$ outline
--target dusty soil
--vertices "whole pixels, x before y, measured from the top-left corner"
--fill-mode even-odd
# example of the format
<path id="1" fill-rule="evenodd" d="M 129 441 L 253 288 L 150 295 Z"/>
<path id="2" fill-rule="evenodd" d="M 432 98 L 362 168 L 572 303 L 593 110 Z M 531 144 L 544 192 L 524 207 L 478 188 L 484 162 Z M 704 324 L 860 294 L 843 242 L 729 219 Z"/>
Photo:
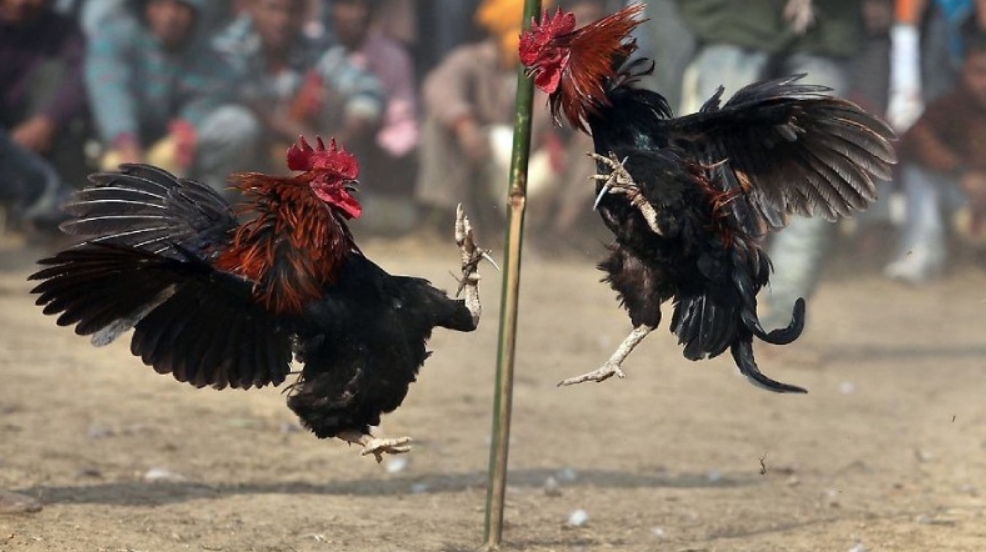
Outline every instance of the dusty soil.
<path id="1" fill-rule="evenodd" d="M 986 551 L 986 274 L 966 266 L 946 280 L 918 290 L 883 281 L 874 270 L 838 270 L 809 305 L 810 326 L 800 341 L 780 352 L 759 350 L 762 368 L 776 378 L 809 387 L 808 396 L 777 396 L 749 386 L 724 358 L 698 364 L 685 361 L 667 331 L 656 332 L 627 362 L 628 379 L 559 390 L 556 381 L 596 367 L 627 332 L 628 322 L 589 261 L 525 258 L 505 550 L 749 551 Z M 248 392 L 197 390 L 158 375 L 129 355 L 126 342 L 99 350 L 38 312 L 28 295 L 26 254 L 7 248 L 0 273 L 0 487 L 40 499 L 45 507 L 38 513 L 0 516 L 1 551 L 467 551 L 481 544 L 499 295 L 498 277 L 485 269 L 486 318 L 476 335 L 438 333 L 431 343 L 435 352 L 403 407 L 384 421 L 381 435 L 411 435 L 417 440 L 406 467 L 376 463 L 339 442 L 323 442 L 299 430 L 278 389 Z M 391 271 L 419 274 L 451 287 L 456 253 L 447 245 L 397 243 L 369 243 L 364 249 Z M 565 529 L 564 522 L 578 508 L 589 514 L 585 526 Z M 545 492 L 548 478 L 556 480 L 558 492 Z"/>

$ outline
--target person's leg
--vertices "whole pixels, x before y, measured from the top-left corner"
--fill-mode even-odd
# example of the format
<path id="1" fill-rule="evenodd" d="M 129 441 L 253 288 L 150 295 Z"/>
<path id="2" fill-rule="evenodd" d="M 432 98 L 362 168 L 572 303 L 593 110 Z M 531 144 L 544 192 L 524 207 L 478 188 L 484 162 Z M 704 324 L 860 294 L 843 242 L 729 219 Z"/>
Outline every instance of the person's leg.
<path id="1" fill-rule="evenodd" d="M 913 164 L 905 164 L 901 170 L 906 199 L 906 214 L 897 255 L 894 260 L 885 268 L 884 273 L 887 277 L 911 283 L 921 283 L 937 275 L 943 267 L 947 257 L 946 244 L 946 231 L 942 213 L 943 190 L 957 187 L 952 179 L 946 175 L 931 172 Z"/>
<path id="2" fill-rule="evenodd" d="M 196 152 L 192 176 L 221 193 L 227 193 L 227 179 L 230 174 L 250 170 L 263 170 L 262 162 L 257 158 L 262 140 L 262 126 L 253 113 L 247 108 L 236 105 L 228 105 L 219 108 L 209 115 L 198 130 Z"/>
<path id="3" fill-rule="evenodd" d="M 62 184 L 56 171 L 40 157 L 16 144 L 9 136 L 6 129 L 0 128 L 0 202 L 16 220 L 32 221 L 58 217 L 59 211 L 58 206 Z"/>
<path id="4" fill-rule="evenodd" d="M 767 330 L 785 326 L 789 323 L 793 307 L 798 298 L 808 299 L 815 290 L 825 257 L 829 250 L 835 226 L 823 218 L 793 216 L 787 227 L 774 235 L 768 248 L 768 255 L 772 259 L 774 270 L 768 291 L 762 296 L 768 307 L 767 312 L 763 319 L 763 325 Z M 829 58 L 804 54 L 796 54 L 787 59 L 782 68 L 788 74 L 807 73 L 802 82 L 809 84 L 818 84 L 832 88 L 835 95 L 842 95 L 849 89 L 846 67 L 843 63 Z"/>
<path id="5" fill-rule="evenodd" d="M 644 47 L 655 62 L 654 74 L 644 80 L 653 84 L 654 90 L 664 95 L 675 114 L 681 110 L 682 102 L 682 86 L 685 70 L 693 58 L 697 47 L 696 38 L 680 16 L 676 0 L 652 0 L 646 4 L 645 12 L 648 19 L 640 26 Z"/>

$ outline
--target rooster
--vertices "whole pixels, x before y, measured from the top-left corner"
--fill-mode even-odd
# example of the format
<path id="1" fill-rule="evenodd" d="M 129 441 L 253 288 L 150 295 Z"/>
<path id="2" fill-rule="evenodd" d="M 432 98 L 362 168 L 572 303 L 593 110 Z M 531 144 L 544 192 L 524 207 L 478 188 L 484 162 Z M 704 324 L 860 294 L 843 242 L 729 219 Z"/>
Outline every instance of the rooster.
<path id="1" fill-rule="evenodd" d="M 424 279 L 390 275 L 360 252 L 346 223 L 362 213 L 354 194 L 359 167 L 355 158 L 331 140 L 328 148 L 320 138 L 314 148 L 303 137 L 287 151 L 288 168 L 301 173 L 286 178 L 253 173 L 234 176 L 244 198 L 237 211 L 209 187 L 148 165 L 122 165 L 118 172 L 91 175 L 92 186 L 80 191 L 64 209 L 75 218 L 62 225 L 65 233 L 86 236 L 86 241 L 38 262 L 45 267 L 29 278 L 42 281 L 33 290 L 45 314 L 57 314 L 60 327 L 74 325 L 77 335 L 91 335 L 93 345 L 104 346 L 132 329 L 131 352 L 156 371 L 195 386 L 247 388 L 282 384 L 290 374 L 293 357 L 305 365 L 290 388 L 286 403 L 318 438 L 336 438 L 362 446 L 362 455 L 407 453 L 411 438 L 374 438 L 369 429 L 401 404 L 428 354 L 424 345 L 436 326 L 466 332 L 476 329 L 480 318 L 477 264 L 487 253 L 476 247 L 468 220 L 459 207 L 454 231 L 462 256 L 461 300 L 451 298 Z"/>
<path id="2" fill-rule="evenodd" d="M 674 118 L 666 100 L 658 93 L 636 87 L 635 82 L 654 68 L 647 59 L 629 60 L 637 47 L 630 35 L 644 6 L 635 4 L 576 30 L 575 16 L 567 12 L 546 13 L 521 35 L 520 58 L 536 86 L 548 94 L 551 112 L 593 137 L 598 173 L 596 208 L 616 239 L 608 258 L 599 265 L 629 314 L 633 329 L 606 363 L 597 370 L 560 382 L 565 385 L 625 376 L 620 366 L 630 353 L 661 321 L 661 305 L 670 298 L 675 306 L 670 325 L 689 360 L 716 357 L 728 349 L 742 374 L 755 384 L 776 392 L 806 392 L 803 388 L 776 381 L 761 373 L 753 356 L 753 337 L 772 344 L 787 344 L 798 338 L 804 326 L 804 300 L 797 300 L 790 325 L 767 333 L 758 319 L 756 293 L 768 283 L 771 264 L 760 244 L 767 231 L 782 228 L 789 214 L 820 215 L 832 220 L 863 208 L 877 198 L 873 178 L 888 179 L 895 156 L 890 142 L 896 137 L 887 125 L 845 100 L 826 95 L 828 88 L 799 83 L 803 75 L 748 85 L 721 106 L 722 87 L 696 114 Z"/>

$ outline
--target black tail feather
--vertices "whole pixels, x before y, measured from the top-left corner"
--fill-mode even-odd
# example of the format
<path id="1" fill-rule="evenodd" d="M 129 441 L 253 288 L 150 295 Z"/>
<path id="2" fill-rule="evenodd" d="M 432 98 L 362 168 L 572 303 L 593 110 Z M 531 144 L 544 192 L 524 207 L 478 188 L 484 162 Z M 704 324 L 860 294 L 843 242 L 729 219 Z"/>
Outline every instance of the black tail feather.
<path id="1" fill-rule="evenodd" d="M 752 338 L 747 339 L 741 339 L 734 342 L 731 347 L 731 353 L 741 373 L 752 383 L 757 386 L 770 391 L 781 393 L 807 393 L 806 389 L 796 386 L 779 382 L 772 379 L 763 374 L 759 369 L 753 356 L 752 343 Z"/>
<path id="2" fill-rule="evenodd" d="M 803 332 L 805 320 L 805 302 L 803 298 L 799 298 L 796 302 L 793 311 L 791 321 L 787 327 L 773 330 L 768 333 L 764 329 L 755 313 L 748 310 L 743 312 L 743 321 L 747 328 L 754 333 L 755 336 L 768 343 L 776 345 L 787 345 L 798 339 Z"/>

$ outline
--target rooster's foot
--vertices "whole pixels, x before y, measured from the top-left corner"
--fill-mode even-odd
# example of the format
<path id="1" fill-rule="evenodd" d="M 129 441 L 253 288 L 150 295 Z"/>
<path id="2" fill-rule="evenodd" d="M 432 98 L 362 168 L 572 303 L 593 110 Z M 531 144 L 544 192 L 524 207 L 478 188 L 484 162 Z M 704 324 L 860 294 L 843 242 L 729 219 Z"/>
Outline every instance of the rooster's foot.
<path id="1" fill-rule="evenodd" d="M 598 382 L 604 381 L 614 376 L 621 378 L 627 377 L 618 364 L 612 363 L 607 363 L 598 369 L 588 373 L 566 379 L 558 383 L 558 386 L 565 386 L 577 384 L 589 381 Z"/>
<path id="2" fill-rule="evenodd" d="M 568 386 L 588 381 L 601 382 L 615 376 L 622 378 L 627 377 L 621 368 L 622 363 L 632 351 L 655 327 L 642 324 L 635 327 L 621 343 L 617 349 L 602 367 L 594 371 L 559 382 L 558 386 Z"/>
<path id="3" fill-rule="evenodd" d="M 664 235 L 658 223 L 658 215 L 656 209 L 644 196 L 639 187 L 624 166 L 627 158 L 621 160 L 611 151 L 608 157 L 590 151 L 588 155 L 596 161 L 610 168 L 609 174 L 594 174 L 589 179 L 604 182 L 594 202 L 593 209 L 597 208 L 604 195 L 608 193 L 614 194 L 619 193 L 624 194 L 627 198 L 641 213 L 651 230 L 660 235 Z"/>
<path id="4" fill-rule="evenodd" d="M 376 438 L 369 434 L 352 431 L 348 431 L 338 434 L 339 438 L 351 444 L 357 444 L 363 447 L 362 456 L 373 455 L 378 463 L 382 462 L 383 454 L 400 454 L 409 452 L 412 448 L 408 445 L 413 441 L 410 437 L 388 438 Z"/>
<path id="5" fill-rule="evenodd" d="M 464 301 L 471 314 L 474 327 L 478 324 L 482 310 L 478 292 L 478 285 L 480 278 L 478 271 L 478 263 L 484 259 L 488 260 L 495 268 L 500 269 L 490 256 L 490 251 L 481 249 L 476 245 L 470 221 L 465 215 L 461 204 L 457 206 L 455 228 L 455 239 L 461 253 L 461 276 L 456 294 L 457 297 L 465 291 Z"/>

